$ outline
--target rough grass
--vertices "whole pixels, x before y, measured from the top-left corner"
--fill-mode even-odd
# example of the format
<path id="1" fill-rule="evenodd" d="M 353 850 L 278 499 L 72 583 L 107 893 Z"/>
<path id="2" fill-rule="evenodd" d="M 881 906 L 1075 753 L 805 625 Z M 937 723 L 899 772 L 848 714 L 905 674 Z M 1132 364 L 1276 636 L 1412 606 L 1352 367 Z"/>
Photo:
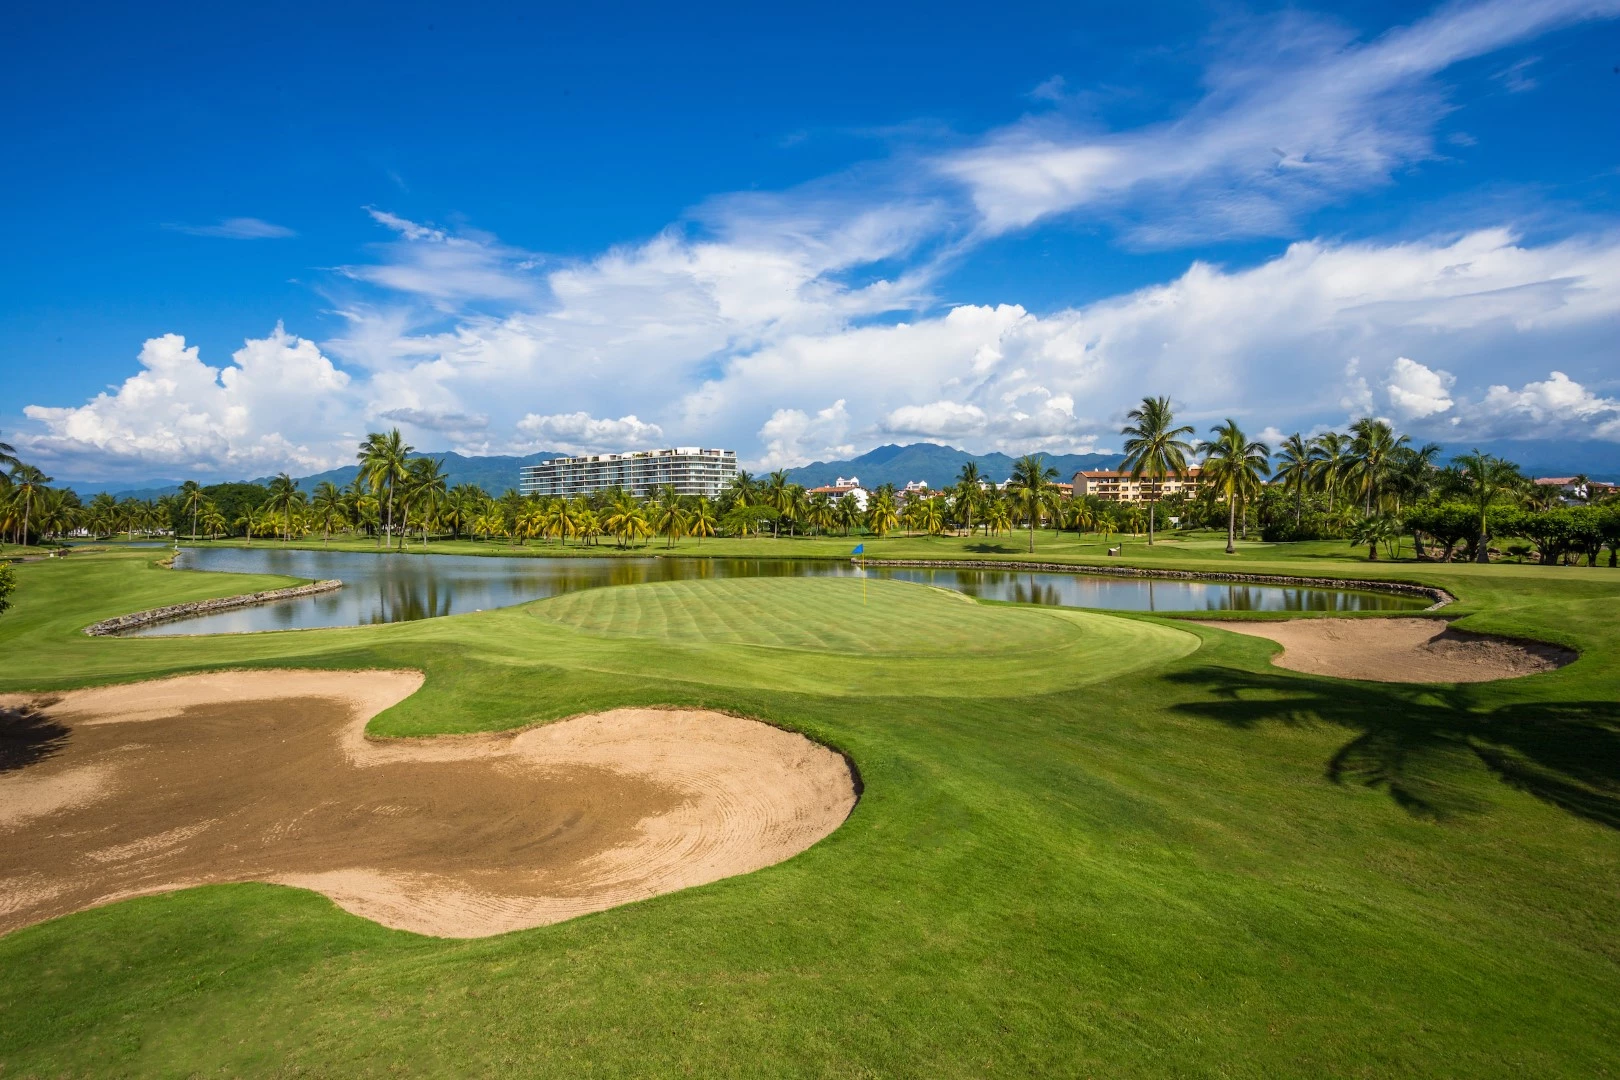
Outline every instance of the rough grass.
<path id="1" fill-rule="evenodd" d="M 659 616 L 644 586 L 571 599 L 591 633 L 544 615 L 548 604 L 399 626 L 210 639 L 85 639 L 76 628 L 108 614 L 272 583 L 155 570 L 148 552 L 21 565 L 17 610 L 0 618 L 5 687 L 44 687 L 230 665 L 422 667 L 428 685 L 373 726 L 393 733 L 496 728 L 617 704 L 664 702 L 731 708 L 807 732 L 851 753 L 867 790 L 851 820 L 821 844 L 777 867 L 551 927 L 472 942 L 443 942 L 382 929 L 301 891 L 252 885 L 213 887 L 113 904 L 0 938 L 0 1065 L 5 1076 L 96 1074 L 969 1076 L 1605 1076 L 1620 1068 L 1620 769 L 1619 574 L 1545 567 L 1393 567 L 1457 591 L 1467 625 L 1572 643 L 1583 659 L 1558 672 L 1497 684 L 1447 688 L 1348 683 L 1269 668 L 1269 643 L 1194 627 L 1203 648 L 1180 653 L 1186 630 L 1141 640 L 1152 666 L 1115 672 L 1092 652 L 1084 682 L 1042 650 L 1074 628 L 1082 649 L 1095 629 L 1167 628 L 1163 621 L 981 605 L 897 583 L 881 616 L 839 594 L 757 613 L 752 624 L 777 632 L 802 617 L 808 636 L 773 647 L 682 640 L 687 620 L 730 634 L 748 630 L 722 593 L 699 589 Z M 1345 575 L 1366 565 L 1271 549 L 1238 557 L 1248 566 Z M 834 632 L 865 617 L 916 644 L 911 653 L 875 654 Z M 959 624 L 1022 644 L 957 649 L 929 638 Z M 828 582 L 754 580 L 787 592 Z"/>

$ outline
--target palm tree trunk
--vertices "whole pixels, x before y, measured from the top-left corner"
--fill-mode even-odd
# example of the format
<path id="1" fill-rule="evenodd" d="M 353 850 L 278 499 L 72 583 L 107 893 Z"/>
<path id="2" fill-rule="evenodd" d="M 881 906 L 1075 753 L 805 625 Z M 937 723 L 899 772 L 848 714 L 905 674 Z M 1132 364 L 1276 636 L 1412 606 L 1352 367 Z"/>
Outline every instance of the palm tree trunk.
<path id="1" fill-rule="evenodd" d="M 1229 495 L 1228 499 L 1229 507 L 1229 514 L 1228 537 L 1225 553 L 1229 554 L 1235 554 L 1235 507 L 1236 503 L 1235 495 Z"/>
<path id="2" fill-rule="evenodd" d="M 1148 545 L 1153 547 L 1154 541 L 1156 500 L 1149 499 L 1149 518 Z"/>

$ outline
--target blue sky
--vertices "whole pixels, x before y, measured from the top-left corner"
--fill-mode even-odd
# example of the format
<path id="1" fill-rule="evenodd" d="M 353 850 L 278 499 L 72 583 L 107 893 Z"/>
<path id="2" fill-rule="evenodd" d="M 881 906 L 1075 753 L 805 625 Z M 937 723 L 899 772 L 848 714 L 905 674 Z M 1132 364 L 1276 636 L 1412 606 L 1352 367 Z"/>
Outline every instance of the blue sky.
<path id="1" fill-rule="evenodd" d="M 13 214 L 0 298 L 0 435 L 59 475 L 100 478 L 257 475 L 345 462 L 363 431 L 398 423 L 418 446 L 476 453 L 618 449 L 662 443 L 729 445 L 757 467 L 792 465 L 921 438 L 1007 451 L 1110 449 L 1124 410 L 1145 393 L 1169 393 L 1194 423 L 1236 416 L 1255 433 L 1324 430 L 1368 411 L 1440 440 L 1620 437 L 1620 0 L 1519 0 L 1513 3 L 1283 7 L 1172 3 L 1088 12 L 1073 5 L 743 6 L 604 5 L 573 11 L 425 6 L 135 7 L 26 4 L 12 14 L 3 48 L 0 187 Z"/>

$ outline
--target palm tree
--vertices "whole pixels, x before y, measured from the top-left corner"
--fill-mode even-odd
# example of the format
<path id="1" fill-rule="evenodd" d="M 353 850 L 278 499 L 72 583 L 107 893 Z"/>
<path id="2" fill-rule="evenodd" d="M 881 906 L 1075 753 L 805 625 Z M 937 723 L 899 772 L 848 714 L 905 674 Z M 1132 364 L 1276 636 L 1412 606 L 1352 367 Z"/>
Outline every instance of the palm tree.
<path id="1" fill-rule="evenodd" d="M 0 466 L 14 468 L 22 464 L 19 458 L 15 456 L 15 447 L 5 442 L 0 441 Z"/>
<path id="2" fill-rule="evenodd" d="M 917 527 L 931 535 L 939 535 L 943 530 L 946 519 L 942 502 L 937 496 L 918 500 L 914 518 Z"/>
<path id="3" fill-rule="evenodd" d="M 1361 418 L 1351 425 L 1352 440 L 1351 451 L 1354 461 L 1351 474 L 1359 480 L 1364 496 L 1363 514 L 1371 515 L 1374 501 L 1383 493 L 1389 482 L 1397 451 L 1409 442 L 1409 436 L 1403 435 L 1397 437 L 1388 422 L 1372 418 Z"/>
<path id="4" fill-rule="evenodd" d="M 682 499 L 672 485 L 665 485 L 653 507 L 651 525 L 656 531 L 667 538 L 666 548 L 672 548 L 676 539 L 685 534 L 688 520 L 688 516 L 682 504 Z"/>
<path id="5" fill-rule="evenodd" d="M 285 524 L 284 542 L 291 539 L 292 518 L 293 508 L 304 501 L 305 496 L 288 473 L 282 472 L 272 479 L 268 485 L 269 493 L 266 507 L 274 512 L 280 511 L 284 516 Z"/>
<path id="6" fill-rule="evenodd" d="M 223 514 L 217 505 L 210 500 L 204 504 L 201 515 L 201 525 L 207 532 L 209 539 L 214 539 L 220 535 L 228 528 L 228 524 Z"/>
<path id="7" fill-rule="evenodd" d="M 1197 449 L 1204 459 L 1204 477 L 1225 495 L 1228 505 L 1228 532 L 1226 554 L 1235 554 L 1236 512 L 1238 501 L 1259 490 L 1262 478 L 1270 474 L 1269 449 L 1264 443 L 1249 440 L 1232 418 L 1210 430 L 1216 439 L 1203 441 Z"/>
<path id="8" fill-rule="evenodd" d="M 347 516 L 344 493 L 331 481 L 322 481 L 317 486 L 311 501 L 312 508 L 322 523 L 323 533 L 323 545 L 329 543 L 329 536 L 335 522 L 346 522 Z"/>
<path id="9" fill-rule="evenodd" d="M 837 516 L 832 500 L 826 493 L 818 493 L 809 499 L 805 514 L 805 520 L 820 536 L 836 524 Z"/>
<path id="10" fill-rule="evenodd" d="M 415 448 L 405 443 L 397 426 L 388 433 L 369 433 L 359 447 L 357 455 L 361 473 L 374 494 L 379 494 L 385 486 L 387 491 L 385 530 L 390 542 L 393 534 L 393 509 L 396 486 L 407 479 L 407 463 Z"/>
<path id="11" fill-rule="evenodd" d="M 477 514 L 480 506 L 487 499 L 487 495 L 476 484 L 463 483 L 457 485 L 450 491 L 441 516 L 441 523 L 450 527 L 453 539 L 459 539 L 460 531 L 467 526 Z"/>
<path id="12" fill-rule="evenodd" d="M 601 524 L 617 538 L 622 546 L 649 535 L 650 529 L 645 513 L 634 497 L 620 490 L 615 496 L 607 508 Z"/>
<path id="13" fill-rule="evenodd" d="M 248 545 L 250 546 L 253 535 L 261 528 L 266 508 L 258 506 L 246 506 L 235 524 L 244 528 L 244 534 Z"/>
<path id="14" fill-rule="evenodd" d="M 44 491 L 52 479 L 35 466 L 19 463 L 13 467 L 11 474 L 12 483 L 15 493 L 14 497 L 22 501 L 24 509 L 22 521 L 20 543 L 27 547 L 30 528 L 30 521 L 33 503 L 36 497 Z"/>
<path id="15" fill-rule="evenodd" d="M 187 480 L 181 486 L 180 493 L 180 504 L 183 509 L 190 511 L 192 524 L 191 533 L 191 539 L 196 540 L 198 511 L 207 497 L 200 486 L 195 480 Z"/>
<path id="16" fill-rule="evenodd" d="M 428 532 L 434 512 L 447 489 L 447 478 L 442 469 L 443 459 L 436 460 L 426 457 L 410 459 L 406 472 L 407 505 L 415 504 L 419 511 L 418 520 L 422 527 L 422 536 L 425 552 L 428 544 Z M 401 551 L 404 549 L 404 537 L 402 533 Z"/>
<path id="17" fill-rule="evenodd" d="M 732 506 L 749 506 L 755 502 L 758 490 L 757 482 L 754 476 L 745 470 L 739 469 L 729 487 L 728 492 Z"/>
<path id="18" fill-rule="evenodd" d="M 975 507 L 983 497 L 982 478 L 977 464 L 971 460 L 962 465 L 955 487 L 955 509 L 957 514 L 965 523 L 967 533 L 971 538 L 973 527 L 973 513 Z"/>
<path id="19" fill-rule="evenodd" d="M 1071 499 L 1067 512 L 1068 525 L 1076 530 L 1077 535 L 1090 530 L 1096 526 L 1098 515 L 1090 503 L 1085 499 Z"/>
<path id="20" fill-rule="evenodd" d="M 1022 514 L 1027 517 L 1029 530 L 1029 553 L 1035 552 L 1035 532 L 1042 512 L 1052 510 L 1057 490 L 1053 485 L 1057 477 L 1057 470 L 1045 464 L 1044 455 L 1024 455 L 1015 462 L 1007 487 L 1007 495 Z"/>
<path id="21" fill-rule="evenodd" d="M 1312 446 L 1297 432 L 1283 440 L 1278 452 L 1279 465 L 1274 478 L 1283 485 L 1285 491 L 1292 491 L 1294 498 L 1294 522 L 1297 529 L 1302 519 L 1302 502 L 1305 489 L 1312 481 L 1314 462 Z"/>
<path id="22" fill-rule="evenodd" d="M 899 525 L 899 518 L 894 496 L 886 484 L 873 497 L 869 503 L 867 515 L 867 526 L 875 536 L 882 537 Z"/>
<path id="23" fill-rule="evenodd" d="M 853 525 L 859 521 L 861 510 L 858 502 L 853 494 L 846 492 L 838 498 L 835 504 L 835 513 L 837 522 L 843 527 L 845 536 L 848 536 Z"/>
<path id="24" fill-rule="evenodd" d="M 1389 488 L 1395 503 L 1394 509 L 1398 514 L 1403 504 L 1421 501 L 1434 489 L 1438 476 L 1438 471 L 1433 461 L 1444 449 L 1438 444 L 1430 442 L 1419 448 L 1403 446 L 1396 450 L 1392 456 L 1389 473 Z"/>
<path id="25" fill-rule="evenodd" d="M 779 515 L 787 515 L 790 511 L 789 479 L 785 470 L 777 470 L 772 472 L 765 486 L 763 502 L 777 511 Z M 779 538 L 779 518 L 773 521 L 773 539 Z"/>
<path id="26" fill-rule="evenodd" d="M 1400 536 L 1398 519 L 1391 514 L 1379 513 L 1368 516 L 1363 516 L 1355 522 L 1350 531 L 1350 541 L 1353 546 L 1366 545 L 1368 549 L 1368 561 L 1378 561 L 1378 546 L 1380 542 L 1389 543 Z"/>
<path id="27" fill-rule="evenodd" d="M 1328 497 L 1330 508 L 1337 502 L 1353 464 L 1349 438 L 1341 433 L 1329 431 L 1317 436 L 1312 442 L 1312 458 L 1311 475 L 1313 486 Z"/>
<path id="28" fill-rule="evenodd" d="M 1155 507 L 1166 477 L 1172 474 L 1180 478 L 1187 470 L 1186 455 L 1193 453 L 1193 447 L 1181 437 L 1194 434 L 1192 426 L 1172 427 L 1174 419 L 1169 396 L 1156 397 L 1144 397 L 1141 405 L 1127 413 L 1127 419 L 1135 422 L 1120 429 L 1122 434 L 1130 437 L 1124 443 L 1125 456 L 1123 467 L 1128 469 L 1132 478 L 1139 481 L 1145 473 L 1152 482 L 1148 499 L 1148 545 L 1154 544 Z"/>
<path id="29" fill-rule="evenodd" d="M 1503 496 L 1516 490 L 1523 480 L 1517 465 L 1476 449 L 1469 454 L 1461 455 L 1454 460 L 1457 471 L 1456 476 L 1464 492 L 1478 514 L 1478 532 L 1475 556 L 1476 563 L 1488 563 L 1488 516 L 1491 506 Z"/>
<path id="30" fill-rule="evenodd" d="M 691 534 L 697 537 L 700 545 L 703 537 L 714 535 L 716 524 L 715 508 L 713 503 L 708 497 L 699 495 L 694 502 L 687 527 Z"/>

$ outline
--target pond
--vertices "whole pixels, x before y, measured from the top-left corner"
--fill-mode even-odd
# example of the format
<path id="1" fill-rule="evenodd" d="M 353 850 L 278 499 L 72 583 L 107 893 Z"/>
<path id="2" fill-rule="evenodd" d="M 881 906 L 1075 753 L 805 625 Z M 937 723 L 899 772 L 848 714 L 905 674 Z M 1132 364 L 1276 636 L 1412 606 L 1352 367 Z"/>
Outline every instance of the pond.
<path id="1" fill-rule="evenodd" d="M 1417 610 L 1429 605 L 1424 598 L 1370 591 L 1113 577 L 1080 573 L 905 567 L 861 567 L 839 560 L 715 558 L 468 556 L 265 548 L 183 548 L 174 565 L 185 570 L 270 574 L 320 580 L 338 578 L 346 587 L 330 593 L 159 624 L 135 632 L 144 636 L 224 633 L 349 626 L 405 621 L 498 608 L 587 588 L 701 578 L 859 576 L 917 582 L 956 590 L 976 598 L 1048 605 L 1134 611 L 1329 611 Z"/>

